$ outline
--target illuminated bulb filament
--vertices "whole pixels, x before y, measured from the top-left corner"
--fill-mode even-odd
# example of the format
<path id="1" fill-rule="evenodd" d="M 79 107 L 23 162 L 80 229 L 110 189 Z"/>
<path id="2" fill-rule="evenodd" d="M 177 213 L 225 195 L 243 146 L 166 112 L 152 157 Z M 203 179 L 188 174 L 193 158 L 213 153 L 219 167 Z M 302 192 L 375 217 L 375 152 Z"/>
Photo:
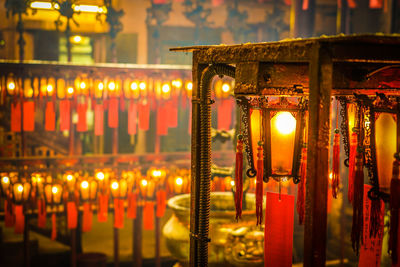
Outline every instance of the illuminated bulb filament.
<path id="1" fill-rule="evenodd" d="M 105 89 L 104 88 L 104 85 L 101 81 L 98 85 L 98 89 L 101 90 Z"/>
<path id="2" fill-rule="evenodd" d="M 86 83 L 85 82 L 81 82 L 80 84 L 80 88 L 83 89 L 87 88 L 86 87 Z"/>
<path id="3" fill-rule="evenodd" d="M 19 192 L 23 192 L 23 186 L 22 185 L 18 185 L 17 190 Z"/>
<path id="4" fill-rule="evenodd" d="M 232 187 L 235 186 L 235 182 L 232 180 L 231 179 L 230 184 Z"/>
<path id="5" fill-rule="evenodd" d="M 193 83 L 192 82 L 188 82 L 186 86 L 186 89 L 190 91 L 193 89 Z"/>
<path id="6" fill-rule="evenodd" d="M 139 85 L 139 87 L 141 90 L 145 90 L 146 88 L 146 83 L 145 82 L 141 82 Z"/>
<path id="7" fill-rule="evenodd" d="M 153 177 L 160 177 L 161 175 L 161 171 L 159 170 L 154 170 L 152 173 Z"/>
<path id="8" fill-rule="evenodd" d="M 8 184 L 10 181 L 9 177 L 6 176 L 2 178 L 2 181 L 4 184 Z"/>
<path id="9" fill-rule="evenodd" d="M 82 37 L 78 35 L 77 35 L 73 37 L 73 41 L 76 43 L 80 43 L 82 41 Z"/>
<path id="10" fill-rule="evenodd" d="M 83 189 L 87 189 L 89 187 L 89 183 L 87 181 L 83 181 L 81 184 L 81 186 Z"/>
<path id="11" fill-rule="evenodd" d="M 47 84 L 47 92 L 51 93 L 53 91 L 53 87 L 50 83 L 48 86 Z"/>
<path id="12" fill-rule="evenodd" d="M 116 86 L 114 82 L 110 82 L 108 85 L 108 87 L 111 91 L 115 90 Z"/>
<path id="13" fill-rule="evenodd" d="M 96 175 L 97 179 L 102 180 L 106 177 L 105 176 L 103 172 L 98 172 Z"/>
<path id="14" fill-rule="evenodd" d="M 117 190 L 119 186 L 118 182 L 113 182 L 111 186 L 111 187 L 113 190 Z"/>
<path id="15" fill-rule="evenodd" d="M 141 179 L 141 183 L 143 186 L 147 186 L 148 182 L 147 180 L 143 179 L 142 181 Z"/>
<path id="16" fill-rule="evenodd" d="M 275 125 L 280 133 L 286 135 L 291 133 L 295 130 L 296 126 L 296 121 L 295 119 L 290 112 L 280 112 L 275 116 L 277 116 Z"/>
<path id="17" fill-rule="evenodd" d="M 183 183 L 183 179 L 181 177 L 177 177 L 179 178 L 176 178 L 175 183 L 178 185 L 182 185 Z"/>
<path id="18" fill-rule="evenodd" d="M 10 82 L 9 84 L 8 82 L 7 88 L 10 90 L 14 90 L 15 88 L 15 83 L 14 82 Z"/>
<path id="19" fill-rule="evenodd" d="M 52 192 L 53 194 L 57 194 L 58 190 L 59 189 L 55 186 L 52 187 Z"/>
<path id="20" fill-rule="evenodd" d="M 162 91 L 163 93 L 167 93 L 170 92 L 170 88 L 169 84 L 164 84 L 162 87 Z"/>
<path id="21" fill-rule="evenodd" d="M 73 87 L 68 87 L 67 91 L 69 95 L 70 94 L 73 94 L 74 90 Z"/>
<path id="22" fill-rule="evenodd" d="M 228 93 L 230 89 L 230 85 L 226 83 L 225 82 L 222 86 L 222 91 L 226 93 L 227 91 Z"/>
<path id="23" fill-rule="evenodd" d="M 73 177 L 72 175 L 67 175 L 67 179 L 68 181 L 72 181 Z"/>
<path id="24" fill-rule="evenodd" d="M 135 82 L 131 83 L 131 87 L 130 85 L 131 90 L 137 90 L 138 88 L 138 84 Z"/>

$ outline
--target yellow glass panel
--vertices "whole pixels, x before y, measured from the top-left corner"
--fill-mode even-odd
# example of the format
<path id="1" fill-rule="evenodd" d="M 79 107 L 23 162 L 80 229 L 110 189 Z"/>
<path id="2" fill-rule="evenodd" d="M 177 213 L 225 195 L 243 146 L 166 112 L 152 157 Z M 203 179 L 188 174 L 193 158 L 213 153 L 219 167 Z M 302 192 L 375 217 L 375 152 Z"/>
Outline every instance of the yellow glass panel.
<path id="1" fill-rule="evenodd" d="M 355 126 L 355 122 L 356 108 L 355 104 L 351 104 L 353 103 L 347 105 L 348 119 L 348 124 L 349 138 L 353 132 L 352 130 Z"/>
<path id="2" fill-rule="evenodd" d="M 389 191 L 390 187 L 390 183 L 392 175 L 392 165 L 394 158 L 393 157 L 397 147 L 396 140 L 397 131 L 396 122 L 392 114 L 386 113 L 381 113 L 376 120 L 375 125 L 376 156 L 377 162 L 378 175 L 379 181 L 380 189 L 384 191 Z"/>
<path id="3" fill-rule="evenodd" d="M 253 160 L 256 170 L 257 170 L 256 166 L 257 156 L 257 151 L 258 143 L 260 140 L 261 133 L 262 115 L 262 110 L 260 109 L 251 109 L 250 112 L 250 124 L 252 141 L 251 146 L 253 154 Z"/>
<path id="4" fill-rule="evenodd" d="M 271 164 L 272 174 L 283 175 L 291 175 L 292 169 L 293 157 L 295 140 L 296 126 L 296 120 L 290 112 L 279 112 L 273 116 L 271 120 Z"/>

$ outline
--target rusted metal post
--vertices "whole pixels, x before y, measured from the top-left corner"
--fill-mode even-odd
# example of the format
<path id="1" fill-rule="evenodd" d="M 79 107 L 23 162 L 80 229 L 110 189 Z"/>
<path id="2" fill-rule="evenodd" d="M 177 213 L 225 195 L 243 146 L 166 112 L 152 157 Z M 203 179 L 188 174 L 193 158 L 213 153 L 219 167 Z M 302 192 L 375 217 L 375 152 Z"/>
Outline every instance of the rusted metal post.
<path id="1" fill-rule="evenodd" d="M 330 113 L 330 101 L 332 86 L 332 63 L 328 49 L 317 41 L 312 48 L 311 60 L 309 65 L 310 71 L 309 118 L 307 168 L 306 197 L 306 211 L 304 235 L 304 267 L 325 266 L 326 253 L 327 213 L 327 201 L 329 162 Z"/>

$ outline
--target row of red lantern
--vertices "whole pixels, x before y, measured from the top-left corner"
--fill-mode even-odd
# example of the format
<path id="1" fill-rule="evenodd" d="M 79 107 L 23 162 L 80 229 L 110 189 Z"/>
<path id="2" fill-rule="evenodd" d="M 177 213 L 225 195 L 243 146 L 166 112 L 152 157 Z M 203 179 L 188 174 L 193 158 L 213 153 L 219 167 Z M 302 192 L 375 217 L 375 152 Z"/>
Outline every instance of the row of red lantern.
<path id="1" fill-rule="evenodd" d="M 107 222 L 110 194 L 113 200 L 114 220 L 114 227 L 123 228 L 126 206 L 126 214 L 128 219 L 136 219 L 136 212 L 137 206 L 142 206 L 144 214 L 143 218 L 145 229 L 150 230 L 154 228 L 154 216 L 162 217 L 165 212 L 167 196 L 188 192 L 188 187 L 190 176 L 188 170 L 178 170 L 171 172 L 164 169 L 149 169 L 146 176 L 142 176 L 139 170 L 123 171 L 118 179 L 113 171 L 107 170 L 97 171 L 94 176 L 82 175 L 71 172 L 63 174 L 61 179 L 54 179 L 44 174 L 33 174 L 30 179 L 18 179 L 17 173 L 2 174 L 0 186 L 4 198 L 5 222 L 7 227 L 15 226 L 15 233 L 22 233 L 25 221 L 24 214 L 30 210 L 37 208 L 38 226 L 42 228 L 46 226 L 47 213 L 50 212 L 52 217 L 52 239 L 56 239 L 56 215 L 63 205 L 67 213 L 67 222 L 68 228 L 73 229 L 77 228 L 77 220 L 78 210 L 81 203 L 83 212 L 82 231 L 90 231 L 92 223 L 93 207 L 97 208 L 98 222 Z"/>

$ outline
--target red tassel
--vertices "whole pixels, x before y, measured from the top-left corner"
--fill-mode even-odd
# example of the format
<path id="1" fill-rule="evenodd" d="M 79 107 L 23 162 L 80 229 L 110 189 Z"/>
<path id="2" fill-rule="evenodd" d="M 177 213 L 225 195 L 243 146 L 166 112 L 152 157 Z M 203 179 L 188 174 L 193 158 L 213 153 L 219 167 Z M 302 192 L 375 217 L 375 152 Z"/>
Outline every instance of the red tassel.
<path id="1" fill-rule="evenodd" d="M 349 160 L 349 164 L 348 193 L 348 199 L 350 203 L 353 203 L 354 190 L 354 186 L 355 166 L 355 161 L 357 149 L 357 142 L 358 137 L 356 132 L 353 132 L 350 139 L 350 145 Z"/>
<path id="2" fill-rule="evenodd" d="M 257 221 L 256 225 L 261 225 L 263 218 L 263 212 L 262 214 L 263 208 L 263 150 L 262 145 L 259 144 L 257 150 L 258 150 L 257 157 L 257 165 L 256 186 L 256 213 Z"/>
<path id="3" fill-rule="evenodd" d="M 157 107 L 157 119 L 156 117 L 157 123 L 157 135 L 159 136 L 163 136 L 168 135 L 168 116 L 169 116 L 167 108 L 164 108 L 166 107 L 162 105 Z"/>
<path id="4" fill-rule="evenodd" d="M 119 112 L 118 105 L 119 99 L 117 98 L 110 98 L 108 104 L 108 126 L 111 128 L 117 128 L 118 126 L 118 118 Z"/>
<path id="5" fill-rule="evenodd" d="M 68 229 L 76 229 L 77 225 L 77 210 L 76 203 L 73 201 L 69 201 L 67 204 L 67 225 Z"/>
<path id="6" fill-rule="evenodd" d="M 156 199 L 157 203 L 156 210 L 156 216 L 159 218 L 163 217 L 165 213 L 166 207 L 166 191 L 161 189 L 156 192 Z"/>
<path id="7" fill-rule="evenodd" d="M 86 117 L 87 109 L 87 104 L 85 103 L 79 103 L 77 106 L 78 121 L 77 126 L 77 132 L 86 132 L 87 130 L 87 115 Z"/>
<path id="8" fill-rule="evenodd" d="M 99 203 L 97 216 L 98 218 L 98 222 L 105 222 L 107 221 L 108 213 L 108 195 L 100 194 L 99 195 Z"/>
<path id="9" fill-rule="evenodd" d="M 51 240 L 55 240 L 57 236 L 57 231 L 56 214 L 57 213 L 53 212 L 52 217 L 52 227 L 51 236 Z"/>
<path id="10" fill-rule="evenodd" d="M 340 138 L 339 131 L 337 128 L 335 131 L 333 149 L 332 173 L 332 195 L 335 199 L 337 198 L 340 181 L 339 173 L 340 159 Z"/>
<path id="11" fill-rule="evenodd" d="M 24 226 L 25 218 L 23 211 L 23 206 L 21 205 L 16 205 L 14 206 L 15 216 L 15 225 L 14 232 L 17 234 L 22 234 L 24 230 Z"/>
<path id="12" fill-rule="evenodd" d="M 94 112 L 94 119 L 95 117 L 94 126 L 94 132 L 96 136 L 100 136 L 104 134 L 104 111 L 103 104 L 96 103 L 95 105 Z"/>
<path id="13" fill-rule="evenodd" d="M 127 214 L 127 218 L 132 219 L 136 219 L 137 213 L 137 193 L 129 193 L 128 196 L 128 205 Z"/>
<path id="14" fill-rule="evenodd" d="M 114 199 L 114 228 L 121 229 L 123 228 L 124 224 L 124 203 L 123 199 Z"/>
<path id="15" fill-rule="evenodd" d="M 15 102 L 11 104 L 11 119 L 10 117 L 11 123 L 11 131 L 14 132 L 21 132 L 21 103 L 19 102 Z"/>
<path id="16" fill-rule="evenodd" d="M 145 202 L 143 210 L 143 219 L 144 229 L 147 230 L 154 230 L 154 202 L 148 201 L 146 202 Z"/>
<path id="17" fill-rule="evenodd" d="M 55 129 L 55 118 L 56 116 L 55 111 L 54 104 L 52 101 L 48 101 L 46 104 L 45 113 L 45 130 L 48 131 L 54 131 Z"/>
<path id="18" fill-rule="evenodd" d="M 178 102 L 176 98 L 174 97 L 173 99 L 168 101 L 168 111 L 169 109 L 168 115 L 169 113 L 168 120 L 168 127 L 172 128 L 176 128 L 178 125 L 178 110 L 177 105 L 178 107 Z"/>
<path id="19" fill-rule="evenodd" d="M 297 212 L 299 216 L 299 223 L 301 226 L 304 222 L 305 210 L 305 191 L 306 177 L 307 157 L 307 148 L 303 147 L 305 148 L 302 148 L 302 155 L 300 169 L 300 183 L 298 186 L 297 203 Z"/>
<path id="20" fill-rule="evenodd" d="M 400 248 L 399 244 L 400 236 L 399 230 L 400 224 L 400 190 L 399 167 L 400 162 L 397 158 L 393 163 L 393 176 L 391 181 L 390 194 L 390 222 L 389 245 L 389 252 L 391 252 L 392 266 L 397 266 L 396 264 L 400 265 L 400 260 L 398 259 L 400 252 Z"/>
<path id="21" fill-rule="evenodd" d="M 140 103 L 139 102 L 138 111 L 139 122 L 138 126 L 140 130 L 146 131 L 149 129 L 150 111 L 150 105 L 146 102 L 148 101 L 144 101 Z"/>
<path id="22" fill-rule="evenodd" d="M 91 204 L 89 203 L 84 203 L 83 206 L 83 213 L 82 228 L 82 232 L 87 232 L 91 230 L 92 226 L 92 221 L 93 213 L 91 208 Z"/>
<path id="23" fill-rule="evenodd" d="M 45 200 L 43 199 L 38 199 L 37 203 L 38 213 L 38 227 L 41 228 L 45 228 L 46 226 L 46 211 Z"/>
<path id="24" fill-rule="evenodd" d="M 363 224 L 363 204 L 364 184 L 363 161 L 363 153 L 358 151 L 357 152 L 355 166 L 354 190 L 353 205 L 353 220 L 351 236 L 352 246 L 354 250 L 358 255 L 359 251 L 362 234 Z"/>
<path id="25" fill-rule="evenodd" d="M 240 217 L 241 219 L 242 211 L 243 188 L 243 143 L 242 136 L 240 135 L 238 136 L 237 145 L 236 157 L 235 174 L 235 195 L 236 219 L 237 221 Z"/>
<path id="26" fill-rule="evenodd" d="M 4 202 L 5 220 L 5 227 L 13 227 L 15 223 L 15 218 L 13 214 L 13 210 L 11 200 L 7 199 L 5 199 Z"/>
<path id="27" fill-rule="evenodd" d="M 132 100 L 131 100 L 129 105 L 128 112 L 128 134 L 131 135 L 135 135 L 137 132 L 137 104 Z"/>
<path id="28" fill-rule="evenodd" d="M 59 104 L 60 114 L 60 130 L 63 131 L 67 131 L 70 129 L 70 125 L 71 107 L 71 101 L 67 99 L 63 99 L 65 100 L 61 100 Z"/>
<path id="29" fill-rule="evenodd" d="M 35 102 L 33 101 L 25 101 L 23 104 L 23 130 L 27 132 L 30 131 L 34 131 L 35 125 Z"/>

